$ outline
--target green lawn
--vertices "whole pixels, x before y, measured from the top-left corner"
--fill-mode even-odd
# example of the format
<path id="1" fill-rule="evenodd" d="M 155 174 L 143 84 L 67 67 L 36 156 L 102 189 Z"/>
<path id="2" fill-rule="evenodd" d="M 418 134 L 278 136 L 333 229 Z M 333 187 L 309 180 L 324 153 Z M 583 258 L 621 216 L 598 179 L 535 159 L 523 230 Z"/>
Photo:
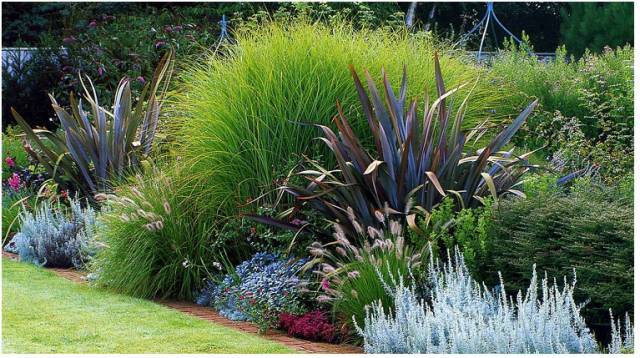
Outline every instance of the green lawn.
<path id="1" fill-rule="evenodd" d="M 71 282 L 43 269 L 28 264 L 15 262 L 3 258 L 2 263 L 2 345 L 3 353 L 223 353 L 296 353 L 283 345 L 192 317 L 146 300 L 129 297 Z"/>

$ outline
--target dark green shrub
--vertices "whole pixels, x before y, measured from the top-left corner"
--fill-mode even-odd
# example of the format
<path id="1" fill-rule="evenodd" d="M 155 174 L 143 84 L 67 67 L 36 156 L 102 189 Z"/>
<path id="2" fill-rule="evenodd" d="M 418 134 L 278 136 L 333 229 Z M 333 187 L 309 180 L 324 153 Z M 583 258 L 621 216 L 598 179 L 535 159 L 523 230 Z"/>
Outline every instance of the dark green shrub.
<path id="1" fill-rule="evenodd" d="M 493 210 L 489 234 L 493 248 L 490 255 L 492 270 L 501 272 L 505 282 L 509 283 L 508 289 L 515 290 L 529 280 L 531 265 L 536 264 L 539 271 L 546 271 L 549 276 L 559 278 L 564 276 L 571 280 L 575 268 L 577 276 L 576 302 L 590 301 L 583 312 L 587 322 L 595 326 L 609 326 L 609 307 L 613 310 L 614 316 L 621 317 L 626 311 L 633 312 L 633 194 L 629 178 L 618 187 L 610 188 L 595 185 L 586 179 L 580 180 L 568 194 L 557 190 L 541 191 L 524 199 L 501 201 Z"/>
<path id="2" fill-rule="evenodd" d="M 45 103 L 49 101 L 47 93 L 56 89 L 61 75 L 60 70 L 61 66 L 57 58 L 58 54 L 53 50 L 44 48 L 35 50 L 22 50 L 3 52 L 2 71 L 2 128 L 4 132 L 10 124 L 16 123 L 11 115 L 11 107 L 29 116 L 32 126 L 53 128 L 57 125 L 53 121 L 54 111 L 50 106 L 42 105 L 34 105 L 34 103 Z"/>
<path id="3" fill-rule="evenodd" d="M 424 245 L 428 241 L 433 247 L 433 252 L 439 255 L 440 259 L 446 259 L 447 252 L 452 253 L 457 246 L 463 256 L 468 268 L 475 277 L 482 277 L 487 268 L 487 261 L 492 252 L 488 229 L 491 224 L 491 200 L 485 200 L 485 206 L 474 208 L 465 208 L 457 212 L 452 198 L 446 198 L 429 213 L 418 216 L 409 234 L 411 241 L 414 245 Z"/>
<path id="4" fill-rule="evenodd" d="M 633 31 L 634 25 L 633 2 L 613 2 L 609 3 L 595 2 L 577 2 L 569 4 L 568 8 L 562 8 L 560 12 L 562 19 L 560 30 L 562 40 L 572 55 L 580 56 L 587 50 L 594 52 L 600 52 L 606 47 L 623 46 L 627 44 L 633 44 Z"/>

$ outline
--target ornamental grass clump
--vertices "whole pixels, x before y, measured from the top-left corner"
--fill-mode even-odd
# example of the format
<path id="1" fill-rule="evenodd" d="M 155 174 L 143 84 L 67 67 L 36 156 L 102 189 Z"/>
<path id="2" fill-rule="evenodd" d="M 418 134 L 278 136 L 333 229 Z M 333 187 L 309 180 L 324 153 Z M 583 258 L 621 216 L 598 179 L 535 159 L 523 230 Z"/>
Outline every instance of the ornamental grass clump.
<path id="1" fill-rule="evenodd" d="M 524 295 L 520 292 L 515 298 L 507 296 L 502 283 L 492 292 L 471 278 L 461 255 L 456 248 L 455 259 L 442 266 L 432 260 L 428 266 L 427 300 L 418 298 L 414 284 L 408 287 L 400 280 L 384 287 L 394 296 L 394 313 L 386 313 L 381 304 L 376 304 L 368 311 L 364 326 L 358 326 L 358 332 L 364 339 L 364 348 L 367 353 L 548 353 L 597 353 L 598 347 L 597 342 L 580 315 L 580 307 L 573 301 L 573 293 L 576 281 L 568 284 L 566 280 L 561 291 L 554 279 L 551 285 L 547 278 L 542 279 L 540 293 L 538 286 L 536 270 L 534 265 L 531 283 Z M 381 272 L 377 271 L 382 282 Z M 617 347 L 623 344 L 614 343 Z"/>
<path id="2" fill-rule="evenodd" d="M 66 214 L 66 209 L 58 203 L 55 207 L 46 200 L 32 212 L 23 207 L 20 217 L 20 230 L 9 243 L 5 249 L 16 252 L 19 256 L 21 261 L 29 262 L 41 266 L 66 268 L 70 267 L 83 268 L 95 252 L 94 238 L 96 231 L 96 214 L 90 206 L 82 207 L 78 199 L 70 198 L 70 213 Z"/>
<path id="3" fill-rule="evenodd" d="M 347 331 L 353 330 L 353 320 L 363 325 L 365 316 L 365 307 L 374 302 L 380 302 L 387 309 L 393 308 L 393 297 L 384 289 L 384 282 L 390 284 L 401 279 L 409 279 L 412 268 L 416 271 L 422 262 L 423 249 L 413 247 L 405 242 L 402 225 L 396 221 L 390 220 L 381 213 L 379 219 L 383 229 L 377 229 L 370 226 L 365 228 L 352 217 L 353 226 L 361 228 L 360 235 L 356 238 L 349 238 L 339 225 L 335 226 L 334 241 L 326 244 L 314 241 L 309 251 L 313 258 L 306 266 L 306 270 L 312 270 L 318 276 L 320 293 L 316 299 L 321 303 L 327 303 L 331 305 L 333 313 Z M 381 282 L 377 273 L 378 267 L 387 267 L 391 270 L 386 271 Z"/>
<path id="4" fill-rule="evenodd" d="M 182 139 L 176 153 L 188 164 L 189 175 L 185 177 L 197 191 L 192 197 L 199 210 L 212 213 L 212 217 L 222 215 L 236 215 L 239 205 L 244 205 L 248 199 L 260 198 L 247 211 L 266 203 L 273 204 L 278 196 L 274 189 L 282 184 L 280 174 L 288 172 L 287 164 L 294 156 L 305 155 L 314 158 L 324 155 L 331 153 L 314 139 L 318 134 L 316 128 L 300 124 L 309 123 L 329 125 L 336 112 L 335 103 L 340 99 L 346 115 L 354 117 L 354 130 L 361 138 L 370 136 L 364 115 L 354 110 L 358 102 L 358 93 L 354 92 L 348 65 L 379 71 L 384 67 L 388 69 L 389 78 L 400 78 L 402 66 L 407 65 L 407 96 L 418 96 L 427 90 L 432 98 L 436 97 L 433 74 L 433 53 L 441 46 L 431 37 L 415 37 L 407 33 L 387 30 L 357 31 L 348 25 L 338 23 L 331 26 L 302 21 L 289 24 L 269 23 L 234 35 L 236 43 L 226 46 L 203 62 L 194 64 L 183 73 L 180 79 L 183 87 L 172 100 L 180 117 L 175 121 L 177 137 Z M 467 126 L 471 127 L 491 116 L 499 121 L 512 110 L 503 106 L 506 90 L 491 83 L 489 78 L 481 76 L 467 104 Z M 460 83 L 473 81 L 487 70 L 465 62 L 447 49 L 441 57 L 443 77 L 448 83 Z M 470 91 L 470 86 L 460 90 L 458 96 L 464 98 Z"/>
<path id="5" fill-rule="evenodd" d="M 100 218 L 104 228 L 100 231 L 100 240 L 108 247 L 97 256 L 93 268 L 98 275 L 98 283 L 109 287 L 117 291 L 138 297 L 151 298 L 155 297 L 166 298 L 193 299 L 193 294 L 202 288 L 202 279 L 207 276 L 214 262 L 218 261 L 218 254 L 213 248 L 213 237 L 212 228 L 203 224 L 205 221 L 190 213 L 185 212 L 180 188 L 172 175 L 172 167 L 163 171 L 155 169 L 146 176 L 137 175 L 116 189 L 115 194 L 97 194 L 96 199 L 111 209 Z"/>

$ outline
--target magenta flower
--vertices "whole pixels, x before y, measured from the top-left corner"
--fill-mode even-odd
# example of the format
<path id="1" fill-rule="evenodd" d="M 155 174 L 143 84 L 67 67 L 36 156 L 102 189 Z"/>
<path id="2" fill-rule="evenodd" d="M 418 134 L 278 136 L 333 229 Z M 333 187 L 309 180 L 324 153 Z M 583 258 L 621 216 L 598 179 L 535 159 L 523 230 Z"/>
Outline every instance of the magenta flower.
<path id="1" fill-rule="evenodd" d="M 63 43 L 71 43 L 76 41 L 74 40 L 76 40 L 74 36 L 70 36 L 63 38 Z"/>
<path id="2" fill-rule="evenodd" d="M 96 20 L 92 20 L 88 25 L 89 27 L 94 28 L 98 25 L 97 24 Z"/>
<path id="3" fill-rule="evenodd" d="M 155 43 L 155 47 L 158 48 L 159 48 L 165 45 L 167 43 L 164 41 L 160 41 L 162 40 L 158 41 Z"/>
<path id="4" fill-rule="evenodd" d="M 328 282 L 327 278 L 323 278 L 321 282 L 321 285 L 322 289 L 326 291 L 327 290 L 330 288 L 329 284 L 329 280 Z"/>
<path id="5" fill-rule="evenodd" d="M 18 191 L 20 188 L 21 183 L 20 178 L 17 173 L 13 173 L 11 177 L 8 180 L 9 185 L 14 191 Z"/>
<path id="6" fill-rule="evenodd" d="M 5 159 L 5 164 L 6 162 L 7 166 L 11 168 L 15 166 L 15 162 L 14 159 L 8 156 Z"/>
<path id="7" fill-rule="evenodd" d="M 99 76 L 101 76 L 102 77 L 104 73 L 105 72 L 107 71 L 104 70 L 104 66 L 102 65 L 101 64 L 98 68 L 98 72 Z"/>
<path id="8" fill-rule="evenodd" d="M 138 76 L 136 80 L 142 84 L 144 84 L 146 82 L 143 76 Z"/>

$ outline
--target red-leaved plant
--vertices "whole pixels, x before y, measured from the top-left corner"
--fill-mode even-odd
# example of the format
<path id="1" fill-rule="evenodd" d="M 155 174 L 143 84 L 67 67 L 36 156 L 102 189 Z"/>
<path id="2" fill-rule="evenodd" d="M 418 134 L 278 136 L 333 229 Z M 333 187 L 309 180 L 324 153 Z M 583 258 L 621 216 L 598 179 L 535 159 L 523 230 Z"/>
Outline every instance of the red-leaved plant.
<path id="1" fill-rule="evenodd" d="M 332 325 L 324 312 L 317 310 L 315 311 L 308 312 L 300 316 L 284 313 L 280 313 L 280 327 L 286 330 L 288 335 L 315 341 L 330 342 L 334 342 L 337 336 L 335 327 Z"/>

